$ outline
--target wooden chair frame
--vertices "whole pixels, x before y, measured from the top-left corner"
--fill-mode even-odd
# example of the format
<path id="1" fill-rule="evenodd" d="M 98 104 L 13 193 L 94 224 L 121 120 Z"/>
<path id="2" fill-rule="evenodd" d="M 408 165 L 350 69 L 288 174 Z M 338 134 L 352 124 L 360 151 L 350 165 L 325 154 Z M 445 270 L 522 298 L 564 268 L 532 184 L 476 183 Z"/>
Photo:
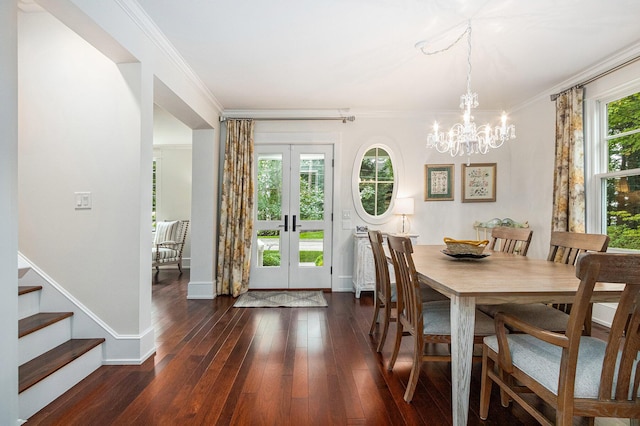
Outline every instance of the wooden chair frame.
<path id="1" fill-rule="evenodd" d="M 635 378 L 632 374 L 640 348 L 640 266 L 640 255 L 629 254 L 589 253 L 578 257 L 576 275 L 581 280 L 570 315 L 569 324 L 565 333 L 553 333 L 530 325 L 511 315 L 500 313 L 495 317 L 498 348 L 498 352 L 493 351 L 485 342 L 483 346 L 483 360 L 481 386 L 480 418 L 487 420 L 492 383 L 498 384 L 500 388 L 542 424 L 549 425 L 554 424 L 520 395 L 522 384 L 556 410 L 555 425 L 572 425 L 573 416 L 596 417 L 618 417 L 640 419 L 640 400 L 637 396 L 640 382 L 640 371 L 635 370 Z M 583 324 L 589 312 L 591 296 L 596 282 L 626 283 L 613 321 L 606 346 L 597 398 L 574 398 L 578 352 L 582 339 L 593 339 L 582 335 Z M 556 395 L 513 365 L 505 325 L 511 325 L 545 342 L 561 347 L 562 351 L 558 380 L 558 391 Z M 619 367 L 616 367 L 616 358 L 620 356 Z M 502 402 L 505 407 L 508 400 L 503 397 Z"/>
<path id="2" fill-rule="evenodd" d="M 373 336 L 379 317 L 380 311 L 383 310 L 382 332 L 377 347 L 377 352 L 381 352 L 387 336 L 390 322 L 395 321 L 397 316 L 395 307 L 396 303 L 392 302 L 391 297 L 391 284 L 388 263 L 383 246 L 383 236 L 381 232 L 377 230 L 369 230 L 368 235 L 373 253 L 375 269 L 376 283 L 374 313 L 369 334 Z"/>
<path id="3" fill-rule="evenodd" d="M 523 256 L 527 255 L 528 250 L 533 234 L 533 230 L 526 228 L 495 227 L 492 230 L 490 243 L 488 248 L 491 250 L 509 253 L 515 253 Z"/>
<path id="4" fill-rule="evenodd" d="M 449 301 L 439 300 L 440 301 L 422 302 L 420 285 L 412 256 L 413 250 L 410 238 L 401 236 L 388 236 L 387 239 L 394 267 L 398 297 L 397 298 L 397 327 L 396 338 L 393 352 L 387 369 L 392 370 L 397 358 L 403 335 L 410 335 L 414 337 L 414 346 L 412 367 L 404 398 L 407 403 L 411 401 L 416 388 L 422 363 L 428 361 L 451 361 L 451 355 L 439 355 L 425 354 L 424 350 L 427 343 L 440 343 L 451 344 L 451 334 L 424 334 L 423 319 L 424 309 L 440 307 L 444 304 L 448 307 Z M 488 326 L 486 334 L 474 335 L 474 344 L 481 344 L 484 336 L 492 334 L 493 330 Z M 480 323 L 490 323 L 491 319 L 478 311 L 480 318 L 476 318 L 476 329 Z M 445 315 L 450 316 L 448 308 Z"/>

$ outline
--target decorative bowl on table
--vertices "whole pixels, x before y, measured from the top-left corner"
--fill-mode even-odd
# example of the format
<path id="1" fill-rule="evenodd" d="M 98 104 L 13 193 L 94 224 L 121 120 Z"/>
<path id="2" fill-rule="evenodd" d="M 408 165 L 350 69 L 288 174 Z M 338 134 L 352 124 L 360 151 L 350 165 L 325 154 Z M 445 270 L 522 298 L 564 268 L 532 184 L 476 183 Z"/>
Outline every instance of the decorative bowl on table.
<path id="1" fill-rule="evenodd" d="M 482 256 L 483 252 L 489 241 L 487 240 L 475 241 L 477 240 L 456 240 L 451 238 L 445 237 L 444 241 L 447 246 L 447 254 L 455 256 L 463 256 L 467 255 L 478 256 Z"/>

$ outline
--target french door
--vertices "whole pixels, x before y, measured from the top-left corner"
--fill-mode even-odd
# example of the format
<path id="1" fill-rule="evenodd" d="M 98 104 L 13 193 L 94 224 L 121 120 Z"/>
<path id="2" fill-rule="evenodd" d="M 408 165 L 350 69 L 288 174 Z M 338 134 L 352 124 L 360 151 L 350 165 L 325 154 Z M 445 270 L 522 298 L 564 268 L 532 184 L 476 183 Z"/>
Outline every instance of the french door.
<path id="1" fill-rule="evenodd" d="M 250 280 L 249 287 L 253 289 L 288 289 L 331 288 L 333 155 L 333 145 L 255 145 L 255 209 Z"/>

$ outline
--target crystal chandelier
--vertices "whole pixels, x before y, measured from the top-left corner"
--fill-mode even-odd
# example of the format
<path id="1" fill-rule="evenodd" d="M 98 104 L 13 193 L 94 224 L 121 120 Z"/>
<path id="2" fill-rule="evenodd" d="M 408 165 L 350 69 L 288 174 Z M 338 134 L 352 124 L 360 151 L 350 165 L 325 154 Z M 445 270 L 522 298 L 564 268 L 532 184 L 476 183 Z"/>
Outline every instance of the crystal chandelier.
<path id="1" fill-rule="evenodd" d="M 478 106 L 478 94 L 471 91 L 471 22 L 469 21 L 468 27 L 460 37 L 448 47 L 436 52 L 425 52 L 422 41 L 416 45 L 427 55 L 439 53 L 449 49 L 454 45 L 466 34 L 468 43 L 468 52 L 467 61 L 468 65 L 467 82 L 467 92 L 460 97 L 460 107 L 463 111 L 463 122 L 454 124 L 447 133 L 440 131 L 438 123 L 434 123 L 433 130 L 428 136 L 427 143 L 427 148 L 434 148 L 441 153 L 449 152 L 452 157 L 459 155 L 486 154 L 490 148 L 499 148 L 505 141 L 515 138 L 515 125 L 507 125 L 507 114 L 503 112 L 500 125 L 494 128 L 487 124 L 477 126 L 471 111 Z"/>

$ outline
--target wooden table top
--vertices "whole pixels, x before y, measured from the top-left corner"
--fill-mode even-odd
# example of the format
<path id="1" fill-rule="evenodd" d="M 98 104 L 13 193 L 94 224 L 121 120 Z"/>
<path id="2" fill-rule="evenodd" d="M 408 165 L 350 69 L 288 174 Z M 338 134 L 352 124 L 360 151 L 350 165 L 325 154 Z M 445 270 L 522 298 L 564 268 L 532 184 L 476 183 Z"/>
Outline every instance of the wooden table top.
<path id="1" fill-rule="evenodd" d="M 447 247 L 443 245 L 414 245 L 413 259 L 420 280 L 449 297 L 455 295 L 461 297 L 476 297 L 476 303 L 483 304 L 550 302 L 566 303 L 572 301 L 580 281 L 575 275 L 575 267 L 545 260 L 485 250 L 489 256 L 482 259 L 456 259 L 441 252 Z M 623 288 L 622 284 L 598 283 L 594 291 L 594 301 L 603 302 L 617 302 Z"/>

